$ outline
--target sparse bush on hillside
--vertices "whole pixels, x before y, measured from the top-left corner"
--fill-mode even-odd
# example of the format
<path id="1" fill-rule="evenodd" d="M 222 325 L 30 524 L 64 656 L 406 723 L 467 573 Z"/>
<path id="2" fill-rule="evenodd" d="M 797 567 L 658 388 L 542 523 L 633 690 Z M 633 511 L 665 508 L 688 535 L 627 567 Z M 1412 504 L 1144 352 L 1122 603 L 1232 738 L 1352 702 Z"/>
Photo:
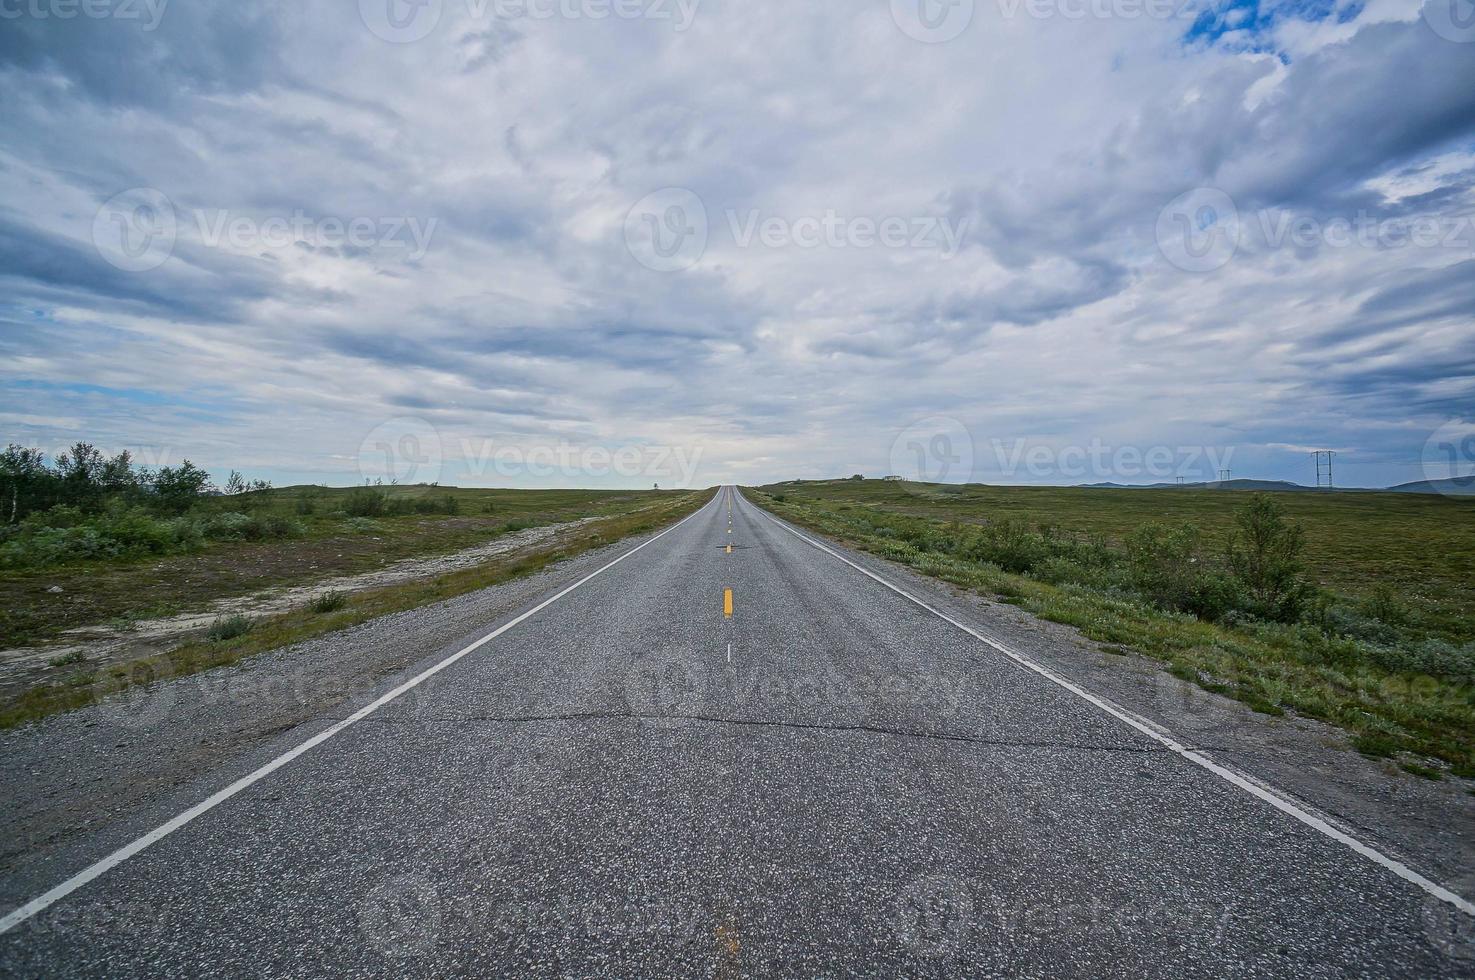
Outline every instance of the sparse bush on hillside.
<path id="1" fill-rule="evenodd" d="M 1370 595 L 1365 598 L 1362 604 L 1363 611 L 1377 621 L 1392 627 L 1402 626 L 1408 623 L 1411 617 L 1410 608 L 1398 591 L 1386 583 L 1379 583 Z"/>
<path id="2" fill-rule="evenodd" d="M 364 486 L 355 488 L 349 495 L 344 506 L 345 512 L 352 517 L 375 517 L 383 515 L 388 510 L 389 500 L 387 492 L 378 487 Z"/>
<path id="3" fill-rule="evenodd" d="M 1235 517 L 1236 527 L 1228 539 L 1227 560 L 1233 575 L 1250 594 L 1253 612 L 1265 618 L 1283 622 L 1294 622 L 1300 618 L 1314 598 L 1315 590 L 1304 578 L 1302 555 L 1304 548 L 1304 532 L 1301 527 L 1287 522 L 1280 507 L 1268 495 L 1256 494 Z"/>
<path id="4" fill-rule="evenodd" d="M 87 515 L 74 507 L 63 505 L 28 516 L 17 525 L 0 530 L 0 567 L 42 567 L 84 560 L 104 560 L 174 553 L 199 546 L 203 538 L 197 525 L 185 518 L 161 519 L 140 508 L 119 502 L 99 514 Z"/>
<path id="5" fill-rule="evenodd" d="M 402 497 L 387 499 L 383 513 L 393 516 L 413 515 L 456 515 L 460 513 L 459 501 L 449 493 L 438 497 L 424 497 L 418 498 Z"/>
<path id="6" fill-rule="evenodd" d="M 254 625 L 253 621 L 246 616 L 238 614 L 217 619 L 213 622 L 207 631 L 206 638 L 212 642 L 222 642 L 237 638 L 251 631 Z"/>
<path id="7" fill-rule="evenodd" d="M 313 613 L 320 614 L 325 614 L 343 609 L 348 604 L 348 597 L 344 592 L 335 590 L 322 593 L 314 597 L 308 604 L 308 610 Z"/>
<path id="8" fill-rule="evenodd" d="M 1235 611 L 1245 609 L 1244 592 L 1232 578 L 1206 560 L 1201 547 L 1201 534 L 1194 525 L 1186 523 L 1171 527 L 1156 523 L 1149 523 L 1136 529 L 1125 544 L 1131 589 L 1161 608 L 1173 611 L 1190 613 L 1202 619 L 1216 621 Z"/>
<path id="9" fill-rule="evenodd" d="M 256 541 L 297 537 L 303 533 L 302 527 L 289 519 L 279 516 L 260 516 L 235 512 L 227 512 L 213 516 L 203 523 L 205 537 L 217 540 L 239 540 Z"/>

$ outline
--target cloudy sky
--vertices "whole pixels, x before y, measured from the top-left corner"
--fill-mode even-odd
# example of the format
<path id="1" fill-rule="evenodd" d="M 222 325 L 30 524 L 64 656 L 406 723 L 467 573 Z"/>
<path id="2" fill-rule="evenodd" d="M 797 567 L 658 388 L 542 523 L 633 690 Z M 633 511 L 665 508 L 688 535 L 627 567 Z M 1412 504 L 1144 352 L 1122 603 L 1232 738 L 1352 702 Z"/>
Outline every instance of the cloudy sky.
<path id="1" fill-rule="evenodd" d="M 1469 0 L 1255 3 L 1210 8 L 1176 0 L 324 0 L 307 4 L 187 0 L 0 0 L 0 438 L 50 449 L 81 438 L 155 462 L 193 461 L 275 480 L 350 483 L 376 475 L 477 485 L 691 485 L 885 473 L 1016 483 L 1144 482 L 1232 475 L 1313 482 L 1310 449 L 1337 449 L 1339 484 L 1381 485 L 1445 475 L 1442 456 L 1475 432 L 1475 10 Z"/>

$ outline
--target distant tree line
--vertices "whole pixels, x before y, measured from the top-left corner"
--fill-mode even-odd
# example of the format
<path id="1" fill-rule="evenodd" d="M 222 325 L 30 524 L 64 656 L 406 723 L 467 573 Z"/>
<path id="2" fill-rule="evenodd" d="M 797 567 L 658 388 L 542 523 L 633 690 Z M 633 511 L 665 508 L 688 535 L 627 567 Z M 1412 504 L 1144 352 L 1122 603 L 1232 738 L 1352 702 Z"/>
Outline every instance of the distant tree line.
<path id="1" fill-rule="evenodd" d="M 125 450 L 110 457 L 89 443 L 79 442 L 49 463 L 41 450 L 10 444 L 0 456 L 0 521 L 13 526 L 30 516 L 62 505 L 86 514 L 97 513 L 117 503 L 143 507 L 166 516 L 187 513 L 201 497 L 222 492 L 213 483 L 209 473 L 187 460 L 178 465 L 153 469 L 135 466 L 131 454 Z M 265 480 L 246 481 L 239 473 L 232 471 L 223 491 L 231 495 L 270 488 Z"/>

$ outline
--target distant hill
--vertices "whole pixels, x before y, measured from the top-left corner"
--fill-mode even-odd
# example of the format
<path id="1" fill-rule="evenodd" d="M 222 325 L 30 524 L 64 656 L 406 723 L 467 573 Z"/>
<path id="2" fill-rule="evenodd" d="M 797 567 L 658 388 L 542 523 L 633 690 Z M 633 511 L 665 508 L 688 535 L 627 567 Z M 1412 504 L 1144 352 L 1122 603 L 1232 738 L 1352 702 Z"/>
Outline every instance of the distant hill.
<path id="1" fill-rule="evenodd" d="M 1305 486 L 1284 481 L 1274 481 L 1240 479 L 1223 482 L 1202 482 L 1186 484 L 1166 483 L 1128 485 L 1115 483 L 1102 483 L 1081 485 L 1085 488 L 1096 489 L 1209 489 L 1293 492 L 1300 491 L 1314 492 L 1315 488 Z"/>
<path id="2" fill-rule="evenodd" d="M 1450 496 L 1475 496 L 1475 478 L 1468 477 L 1450 479 L 1418 481 L 1388 488 L 1389 492 L 1408 493 L 1432 493 Z"/>
<path id="3" fill-rule="evenodd" d="M 1100 483 L 1079 486 L 1088 489 L 1133 489 L 1137 490 L 1160 489 L 1241 490 L 1283 492 L 1327 492 L 1316 488 L 1289 482 L 1241 479 L 1224 482 L 1203 482 L 1179 485 L 1175 483 L 1138 484 Z M 1335 487 L 1334 492 L 1435 494 L 1449 496 L 1475 496 L 1475 478 L 1461 478 L 1414 482 L 1386 488 Z"/>

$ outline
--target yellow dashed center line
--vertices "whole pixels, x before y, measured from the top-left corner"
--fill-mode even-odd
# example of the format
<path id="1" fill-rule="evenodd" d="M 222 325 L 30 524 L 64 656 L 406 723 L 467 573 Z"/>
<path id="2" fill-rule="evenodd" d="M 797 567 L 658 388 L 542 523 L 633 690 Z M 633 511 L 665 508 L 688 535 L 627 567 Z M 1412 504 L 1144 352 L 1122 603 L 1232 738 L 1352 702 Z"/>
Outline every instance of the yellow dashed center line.
<path id="1" fill-rule="evenodd" d="M 731 618 L 733 614 L 733 592 L 731 588 L 724 591 L 724 614 L 725 618 Z"/>

